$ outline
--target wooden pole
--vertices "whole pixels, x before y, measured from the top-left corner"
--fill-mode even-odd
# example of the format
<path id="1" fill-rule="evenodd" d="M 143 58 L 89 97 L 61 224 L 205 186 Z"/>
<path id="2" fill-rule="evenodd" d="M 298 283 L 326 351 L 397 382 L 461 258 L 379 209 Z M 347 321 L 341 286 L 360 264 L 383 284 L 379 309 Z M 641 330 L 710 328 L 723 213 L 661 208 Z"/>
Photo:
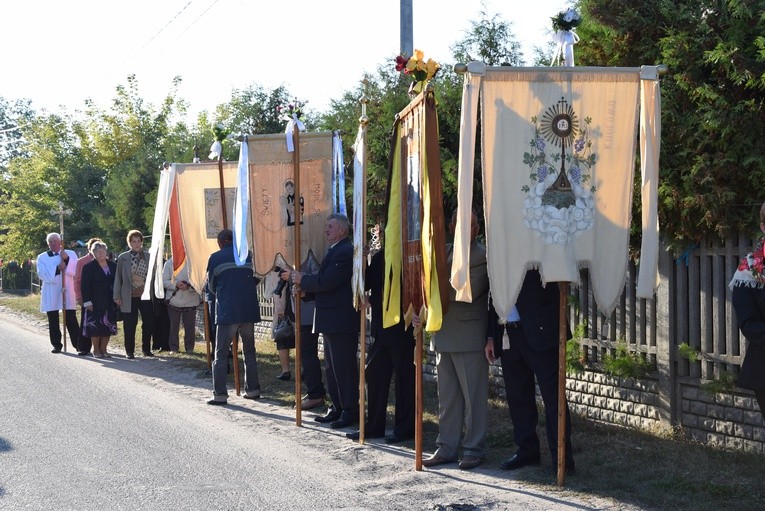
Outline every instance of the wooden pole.
<path id="1" fill-rule="evenodd" d="M 204 329 L 206 349 L 206 356 L 208 369 L 212 369 L 211 366 L 211 345 L 210 338 L 211 338 L 210 311 L 209 304 L 206 300 L 204 303 Z"/>
<path id="2" fill-rule="evenodd" d="M 293 159 L 294 185 L 294 199 L 293 203 L 294 213 L 294 245 L 293 250 L 294 266 L 297 271 L 301 270 L 302 255 L 301 246 L 301 234 L 300 225 L 302 221 L 300 175 L 300 160 L 299 129 L 296 122 L 293 126 L 293 140 L 294 144 Z M 302 398 L 301 357 L 301 312 L 300 285 L 294 284 L 295 296 L 295 360 L 294 364 L 296 376 L 295 381 L 295 422 L 298 427 L 302 427 Z"/>
<path id="3" fill-rule="evenodd" d="M 364 296 L 360 305 L 360 349 L 359 372 L 359 444 L 365 444 L 365 419 L 366 385 L 366 296 Z M 363 153 L 361 157 L 361 176 L 354 176 L 354 179 L 362 179 L 361 193 L 362 197 L 360 202 L 362 206 L 361 223 L 357 228 L 363 229 L 364 235 L 362 243 L 366 242 L 366 208 L 367 196 L 366 181 L 367 177 L 366 136 L 368 122 L 367 109 L 368 99 L 365 91 L 360 100 L 362 107 L 362 114 L 359 120 L 361 131 Z M 361 266 L 361 282 L 365 282 L 365 276 L 366 260 Z M 363 246 L 354 248 L 363 254 L 365 252 Z M 344 194 L 344 189 L 339 191 Z M 367 84 L 365 79 L 365 89 Z"/>
<path id="4" fill-rule="evenodd" d="M 228 229 L 227 218 L 227 213 L 226 200 L 224 180 L 223 169 L 223 162 L 222 149 L 220 155 L 219 153 L 218 159 L 219 181 L 220 194 L 221 202 L 222 214 L 222 218 L 223 230 Z"/>
<path id="5" fill-rule="evenodd" d="M 567 332 L 567 317 L 569 286 L 569 282 L 559 282 L 560 301 L 559 330 L 559 351 L 558 384 L 557 435 L 557 482 L 558 486 L 563 486 L 565 482 L 566 448 L 565 434 L 566 428 L 566 412 L 567 408 L 566 395 L 566 354 Z"/>
<path id="6" fill-rule="evenodd" d="M 423 332 L 424 324 L 418 330 L 416 334 L 415 355 L 415 437 L 415 471 L 422 471 L 423 437 L 423 365 L 422 361 L 423 355 Z"/>

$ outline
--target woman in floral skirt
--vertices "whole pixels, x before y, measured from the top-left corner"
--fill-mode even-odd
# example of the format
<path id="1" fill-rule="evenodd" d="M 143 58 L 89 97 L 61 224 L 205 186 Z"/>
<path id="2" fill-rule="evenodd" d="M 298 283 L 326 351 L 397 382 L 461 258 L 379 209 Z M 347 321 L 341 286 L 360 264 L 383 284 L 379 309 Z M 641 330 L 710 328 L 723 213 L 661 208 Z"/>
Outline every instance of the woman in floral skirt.
<path id="1" fill-rule="evenodd" d="M 117 264 L 107 259 L 107 245 L 101 242 L 95 242 L 91 248 L 91 253 L 95 260 L 87 264 L 82 271 L 81 290 L 84 310 L 83 323 L 83 335 L 91 337 L 93 346 L 93 357 L 98 358 L 108 358 L 107 346 L 110 338 L 118 330 L 116 325 L 118 308 L 112 298 Z"/>

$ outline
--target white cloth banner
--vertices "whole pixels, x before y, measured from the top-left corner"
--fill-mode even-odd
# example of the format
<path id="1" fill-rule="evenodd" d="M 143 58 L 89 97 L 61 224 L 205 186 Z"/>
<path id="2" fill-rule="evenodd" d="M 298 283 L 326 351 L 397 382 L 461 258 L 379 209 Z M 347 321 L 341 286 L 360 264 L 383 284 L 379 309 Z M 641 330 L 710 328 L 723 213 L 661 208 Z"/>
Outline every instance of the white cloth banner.
<path id="1" fill-rule="evenodd" d="M 164 263 L 163 259 L 164 251 L 164 244 L 168 225 L 170 200 L 176 175 L 176 167 L 174 163 L 167 169 L 161 169 L 152 230 L 152 242 L 149 251 L 150 256 L 146 279 L 147 284 L 154 282 L 154 293 L 157 298 L 164 298 L 164 288 L 162 276 Z M 150 285 L 145 286 L 141 298 L 143 300 L 151 300 Z"/>
<path id="2" fill-rule="evenodd" d="M 249 251 L 249 244 L 247 226 L 247 222 L 249 211 L 249 201 L 250 197 L 249 180 L 249 164 L 248 143 L 247 138 L 245 135 L 240 146 L 240 152 L 238 166 L 236 200 L 234 208 L 234 222 L 233 227 L 235 263 L 239 266 L 243 266 L 246 262 Z"/>
<path id="3" fill-rule="evenodd" d="M 661 135 L 661 102 L 658 70 L 656 66 L 644 66 L 641 70 L 641 105 L 640 118 L 641 162 L 642 184 L 641 190 L 642 198 L 642 232 L 640 266 L 636 293 L 638 297 L 652 298 L 659 284 L 658 261 L 659 228 L 657 207 L 650 207 L 658 203 L 658 175 Z"/>
<path id="4" fill-rule="evenodd" d="M 353 235 L 354 255 L 352 285 L 354 306 L 358 311 L 363 307 L 365 298 L 365 287 L 364 278 L 365 262 L 364 251 L 366 232 L 365 208 L 366 186 L 366 128 L 360 125 L 354 145 L 354 181 Z"/>
<path id="5" fill-rule="evenodd" d="M 624 287 L 628 254 L 640 77 L 638 69 L 590 68 L 553 69 L 549 68 L 486 68 L 484 77 L 481 68 L 469 69 L 465 92 L 472 103 L 478 93 L 472 85 L 476 79 L 480 83 L 482 131 L 483 178 L 488 266 L 494 304 L 500 317 L 506 317 L 516 300 L 528 268 L 539 268 L 544 282 L 566 281 L 579 284 L 579 268 L 589 268 L 595 298 L 600 308 L 607 312 L 614 307 Z M 463 241 L 470 225 L 464 219 L 472 185 L 473 152 L 469 140 L 475 127 L 475 112 L 463 107 L 459 177 L 460 219 L 455 239 L 455 261 L 452 267 L 452 283 L 459 293 L 464 291 L 470 269 L 466 264 L 469 246 Z M 656 210 L 655 198 L 644 204 L 644 210 Z"/>

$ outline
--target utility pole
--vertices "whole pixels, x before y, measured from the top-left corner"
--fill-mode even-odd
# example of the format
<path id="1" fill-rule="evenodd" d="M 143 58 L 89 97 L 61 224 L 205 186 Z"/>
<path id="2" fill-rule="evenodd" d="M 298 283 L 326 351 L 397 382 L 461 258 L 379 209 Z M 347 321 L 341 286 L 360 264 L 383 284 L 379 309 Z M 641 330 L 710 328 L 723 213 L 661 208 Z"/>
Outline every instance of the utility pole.
<path id="1" fill-rule="evenodd" d="M 63 336 L 63 344 L 64 352 L 67 352 L 67 339 L 66 335 L 67 331 L 66 285 L 66 268 L 61 273 L 62 311 L 62 323 L 61 328 Z M 65 251 L 64 224 L 64 216 L 72 214 L 72 211 L 68 209 L 64 209 L 64 205 L 62 201 L 57 201 L 58 209 L 51 209 L 50 214 L 59 216 L 59 233 L 61 241 L 60 251 Z"/>
<path id="2" fill-rule="evenodd" d="M 413 0 L 400 0 L 400 54 L 410 58 L 413 54 L 413 9 L 412 4 Z"/>

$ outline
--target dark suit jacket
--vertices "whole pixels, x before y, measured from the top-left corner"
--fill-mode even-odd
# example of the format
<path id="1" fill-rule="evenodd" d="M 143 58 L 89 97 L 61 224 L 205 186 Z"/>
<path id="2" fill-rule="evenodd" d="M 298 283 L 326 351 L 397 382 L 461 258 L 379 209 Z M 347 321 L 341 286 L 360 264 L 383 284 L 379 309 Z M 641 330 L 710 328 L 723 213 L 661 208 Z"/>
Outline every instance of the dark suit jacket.
<path id="1" fill-rule="evenodd" d="M 559 287 L 556 282 L 548 283 L 546 287 L 542 286 L 541 278 L 538 270 L 529 270 L 526 274 L 522 288 L 516 301 L 516 305 L 525 335 L 533 349 L 541 351 L 556 347 L 559 342 L 559 320 L 560 306 Z M 499 324 L 499 319 L 491 301 L 489 320 L 494 341 L 496 357 L 502 352 L 503 325 Z"/>
<path id="2" fill-rule="evenodd" d="M 94 310 L 105 311 L 109 309 L 113 305 L 113 290 L 117 269 L 117 264 L 111 261 L 107 261 L 110 274 L 107 276 L 102 269 L 97 261 L 93 260 L 85 265 L 82 270 L 81 283 L 81 292 L 83 303 L 91 302 Z"/>
<path id="3" fill-rule="evenodd" d="M 742 286 L 735 286 L 732 292 L 732 302 L 736 315 L 739 328 L 748 342 L 745 356 L 736 382 L 739 387 L 760 391 L 765 390 L 765 289 L 761 289 Z"/>
<path id="4" fill-rule="evenodd" d="M 303 276 L 301 282 L 301 289 L 306 292 L 315 294 L 315 302 L 314 331 L 319 333 L 336 334 L 344 333 L 355 334 L 359 332 L 360 326 L 360 316 L 353 306 L 351 282 L 353 273 L 353 245 L 346 237 L 329 250 L 321 265 L 317 274 Z"/>
<path id="5" fill-rule="evenodd" d="M 377 342 L 388 345 L 397 345 L 408 346 L 413 343 L 413 327 L 405 330 L 403 320 L 397 324 L 387 328 L 383 328 L 383 309 L 384 275 L 385 260 L 384 259 L 384 250 L 379 250 L 372 258 L 371 262 L 366 271 L 365 278 L 365 288 L 370 291 L 370 296 L 369 300 L 372 312 L 370 332 Z"/>

